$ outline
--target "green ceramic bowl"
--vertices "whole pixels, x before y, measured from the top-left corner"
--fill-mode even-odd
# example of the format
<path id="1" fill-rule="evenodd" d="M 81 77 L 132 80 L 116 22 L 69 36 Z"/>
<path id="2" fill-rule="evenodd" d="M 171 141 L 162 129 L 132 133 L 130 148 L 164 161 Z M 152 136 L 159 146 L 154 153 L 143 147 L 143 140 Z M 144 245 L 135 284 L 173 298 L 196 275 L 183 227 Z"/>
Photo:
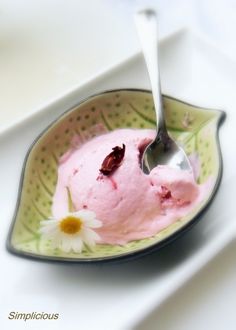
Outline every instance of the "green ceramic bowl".
<path id="1" fill-rule="evenodd" d="M 137 90 L 115 90 L 102 93 L 91 97 L 82 102 L 77 106 L 67 111 L 54 122 L 35 140 L 26 157 L 23 170 L 15 213 L 7 242 L 7 246 L 9 251 L 20 256 L 31 257 L 35 259 L 74 262 L 101 262 L 129 258 L 146 254 L 159 248 L 171 241 L 192 226 L 212 199 L 220 182 L 222 170 L 222 164 L 217 133 L 219 124 L 225 116 L 223 111 L 206 109 L 194 106 L 167 96 L 163 96 L 167 125 L 170 135 L 182 145 L 188 155 L 198 154 L 200 162 L 199 174 L 197 179 L 198 183 L 204 183 L 210 176 L 214 183 L 205 200 L 189 215 L 179 220 L 153 237 L 145 239 L 133 241 L 123 246 L 97 245 L 94 251 L 85 250 L 81 254 L 75 253 L 65 253 L 57 249 L 52 248 L 51 242 L 41 237 L 38 232 L 40 221 L 51 216 L 52 197 L 55 189 L 57 178 L 58 159 L 68 148 L 74 135 L 80 135 L 82 141 L 86 141 L 95 135 L 100 134 L 104 131 L 127 127 L 136 128 L 156 128 L 152 95 L 149 91 Z"/>

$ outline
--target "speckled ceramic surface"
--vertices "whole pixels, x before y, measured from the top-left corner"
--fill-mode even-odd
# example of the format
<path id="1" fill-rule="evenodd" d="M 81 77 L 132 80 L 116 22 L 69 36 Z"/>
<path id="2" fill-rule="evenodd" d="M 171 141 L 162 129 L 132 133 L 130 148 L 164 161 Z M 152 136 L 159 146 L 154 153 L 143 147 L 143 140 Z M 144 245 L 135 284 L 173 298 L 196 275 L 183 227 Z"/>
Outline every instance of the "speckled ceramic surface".
<path id="1" fill-rule="evenodd" d="M 192 224 L 203 210 L 212 198 L 220 181 L 221 173 L 221 160 L 217 134 L 217 128 L 224 115 L 222 111 L 199 108 L 165 96 L 164 103 L 168 129 L 173 138 L 182 144 L 188 155 L 197 154 L 200 160 L 200 171 L 197 181 L 201 183 L 212 177 L 214 181 L 212 188 L 204 202 L 188 216 L 179 220 L 155 236 L 151 238 L 131 242 L 124 246 L 97 245 L 94 251 L 85 250 L 80 254 L 72 253 L 65 253 L 51 247 L 51 242 L 44 239 L 38 233 L 40 221 L 51 216 L 52 199 L 57 179 L 57 169 L 59 157 L 69 148 L 72 138 L 78 134 L 83 142 L 104 131 L 123 127 L 142 128 L 155 128 L 155 114 L 153 108 L 152 96 L 150 92 L 135 90 L 116 90 L 93 96 L 67 112 L 47 128 L 34 143 L 30 149 L 25 161 L 15 214 L 8 241 L 8 247 L 10 251 L 20 255 L 29 256 L 41 259 L 84 262 L 110 260 L 128 257 L 138 254 L 142 254 L 159 247 L 173 238 Z"/>

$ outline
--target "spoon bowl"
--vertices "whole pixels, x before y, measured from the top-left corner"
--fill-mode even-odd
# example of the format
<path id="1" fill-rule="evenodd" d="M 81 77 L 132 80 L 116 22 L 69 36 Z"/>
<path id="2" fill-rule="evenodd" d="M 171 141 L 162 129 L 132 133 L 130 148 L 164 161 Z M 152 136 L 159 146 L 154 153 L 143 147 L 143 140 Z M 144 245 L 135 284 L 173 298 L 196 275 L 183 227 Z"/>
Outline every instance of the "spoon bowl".
<path id="1" fill-rule="evenodd" d="M 136 13 L 135 18 L 136 25 L 148 71 L 152 89 L 154 104 L 157 120 L 157 134 L 155 140 L 148 145 L 143 154 L 141 161 L 141 166 L 144 173 L 149 174 L 152 169 L 159 165 L 167 165 L 174 168 L 191 171 L 192 169 L 188 157 L 184 151 L 169 135 L 167 130 L 162 99 L 160 79 L 158 60 L 157 37 L 157 17 L 155 11 L 150 9 L 146 9 Z"/>
<path id="2" fill-rule="evenodd" d="M 192 170 L 189 160 L 184 151 L 176 142 L 167 135 L 164 137 L 160 137 L 160 134 L 158 134 L 156 139 L 148 145 L 144 151 L 143 156 L 141 162 L 142 169 L 144 173 L 149 174 L 153 168 L 154 168 L 158 165 L 167 165 L 173 168 L 184 170 Z"/>

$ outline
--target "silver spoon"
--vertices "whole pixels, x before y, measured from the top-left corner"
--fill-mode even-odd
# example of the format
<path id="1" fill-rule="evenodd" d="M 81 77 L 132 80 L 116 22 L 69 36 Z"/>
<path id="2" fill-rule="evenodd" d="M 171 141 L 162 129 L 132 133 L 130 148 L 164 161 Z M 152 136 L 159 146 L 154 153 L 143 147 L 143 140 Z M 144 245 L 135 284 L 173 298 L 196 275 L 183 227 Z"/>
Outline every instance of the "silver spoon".
<path id="1" fill-rule="evenodd" d="M 189 160 L 183 149 L 170 137 L 167 131 L 162 100 L 158 60 L 157 25 L 157 17 L 155 11 L 151 9 L 146 9 L 135 13 L 135 21 L 142 48 L 148 71 L 153 95 L 154 105 L 157 119 L 157 134 L 155 140 L 148 145 L 145 150 L 141 162 L 141 166 L 144 173 L 148 174 L 152 169 L 158 165 L 166 165 L 183 170 L 192 170 Z"/>

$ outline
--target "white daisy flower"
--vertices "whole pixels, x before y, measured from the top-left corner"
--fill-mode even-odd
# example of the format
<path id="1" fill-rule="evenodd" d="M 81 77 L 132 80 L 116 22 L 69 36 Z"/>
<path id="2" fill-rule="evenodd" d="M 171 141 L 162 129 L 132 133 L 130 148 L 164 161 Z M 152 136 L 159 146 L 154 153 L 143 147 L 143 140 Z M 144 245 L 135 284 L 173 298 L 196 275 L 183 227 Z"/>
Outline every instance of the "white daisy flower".
<path id="1" fill-rule="evenodd" d="M 42 236 L 48 239 L 51 239 L 53 246 L 59 248 L 63 251 L 68 253 L 72 250 L 73 252 L 78 253 L 82 252 L 85 244 L 90 248 L 92 248 L 95 246 L 96 242 L 100 240 L 99 235 L 92 229 L 98 228 L 102 226 L 102 222 L 96 218 L 96 214 L 94 212 L 87 210 L 81 210 L 74 212 L 69 212 L 63 216 L 59 219 L 55 219 L 51 218 L 47 220 L 41 221 L 41 225 L 40 232 Z"/>

